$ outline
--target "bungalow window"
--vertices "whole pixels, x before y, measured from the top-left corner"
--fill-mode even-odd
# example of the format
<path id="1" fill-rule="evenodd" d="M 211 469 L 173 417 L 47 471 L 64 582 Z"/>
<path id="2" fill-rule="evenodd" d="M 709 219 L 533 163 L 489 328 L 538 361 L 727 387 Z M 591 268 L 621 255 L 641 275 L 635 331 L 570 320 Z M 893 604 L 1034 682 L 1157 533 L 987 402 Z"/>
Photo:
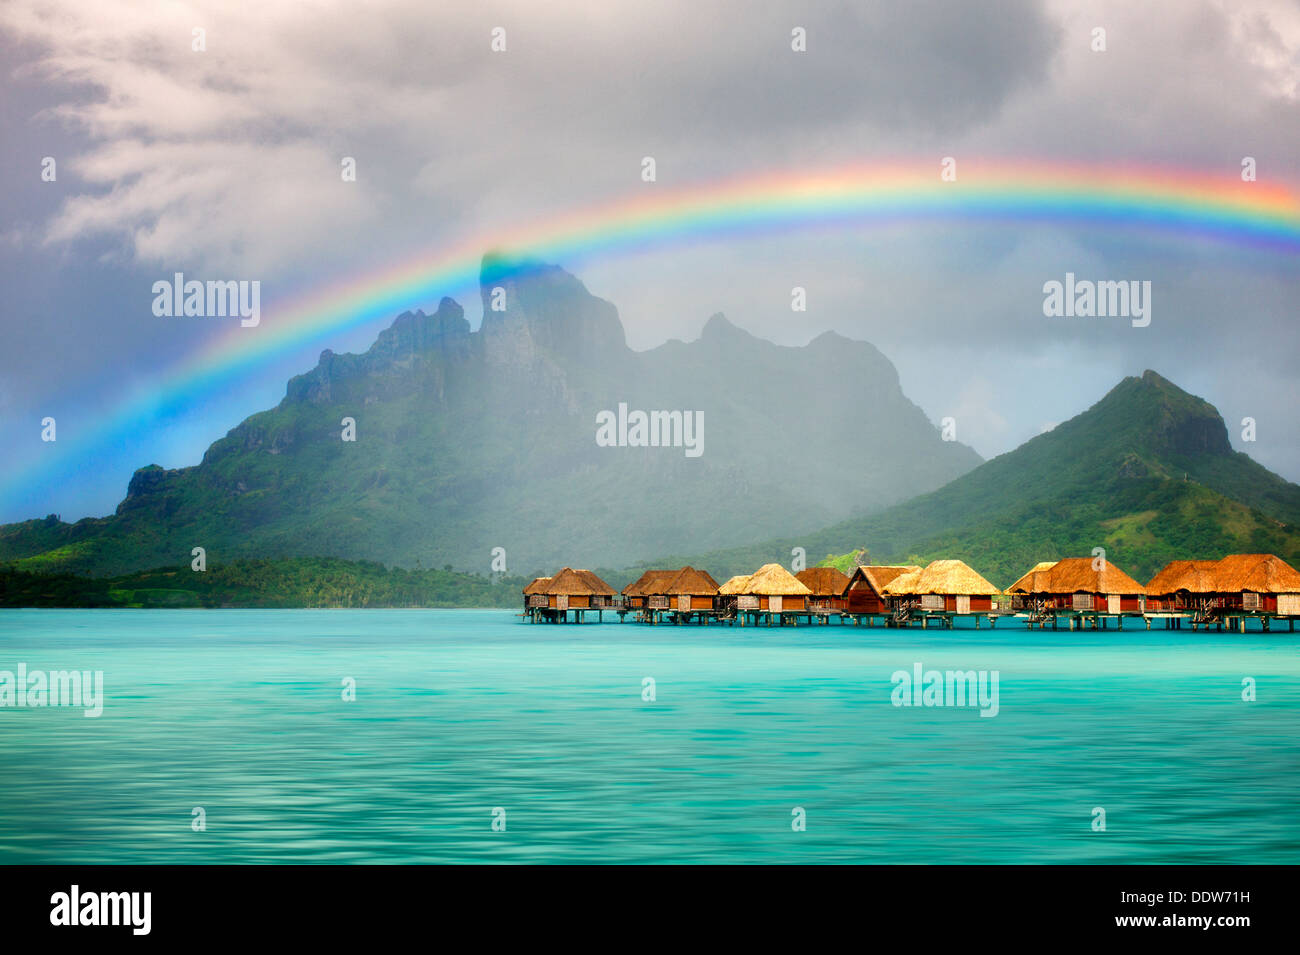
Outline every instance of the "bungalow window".
<path id="1" fill-rule="evenodd" d="M 1078 611 L 1091 611 L 1093 608 L 1093 595 L 1084 593 L 1077 593 L 1073 595 L 1073 610 Z"/>
<path id="2" fill-rule="evenodd" d="M 942 611 L 945 607 L 945 600 L 943 595 L 930 594 L 922 595 L 921 602 L 921 608 L 924 610 L 937 610 Z"/>
<path id="3" fill-rule="evenodd" d="M 1244 610 L 1260 610 L 1260 594 L 1251 592 L 1243 592 L 1242 597 L 1242 606 Z"/>

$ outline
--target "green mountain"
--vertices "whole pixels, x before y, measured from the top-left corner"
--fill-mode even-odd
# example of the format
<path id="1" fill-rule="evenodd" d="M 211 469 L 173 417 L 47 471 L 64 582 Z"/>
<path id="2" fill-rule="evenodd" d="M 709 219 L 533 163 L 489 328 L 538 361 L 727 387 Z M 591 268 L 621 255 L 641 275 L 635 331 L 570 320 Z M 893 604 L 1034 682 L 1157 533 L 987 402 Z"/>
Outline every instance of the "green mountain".
<path id="1" fill-rule="evenodd" d="M 744 573 L 769 560 L 789 562 L 792 547 L 804 547 L 809 564 L 865 547 L 872 562 L 923 562 L 944 556 L 963 559 L 999 586 L 1007 586 L 1038 561 L 1091 554 L 1094 547 L 1104 547 L 1110 560 L 1144 582 L 1171 558 L 1215 558 L 1231 552 L 1270 552 L 1300 565 L 1300 488 L 1231 448 L 1223 419 L 1211 404 L 1184 391 L 1151 370 L 1139 377 L 1126 378 L 1089 410 L 936 490 L 869 516 L 844 521 L 812 534 L 785 536 L 760 545 L 663 560 L 674 567 L 686 562 L 709 568 L 714 575 Z"/>
<path id="2" fill-rule="evenodd" d="M 170 470 L 151 465 L 136 472 L 115 515 L 67 524 L 53 517 L 0 527 L 0 560 L 23 572 L 112 575 L 189 563 L 192 547 L 203 547 L 212 566 L 248 558 L 321 556 L 490 573 L 494 548 L 504 548 L 509 573 L 561 566 L 620 566 L 672 550 L 726 548 L 782 534 L 801 533 L 938 487 L 981 463 L 972 449 L 947 441 L 901 390 L 894 366 L 873 346 L 827 333 L 803 347 L 782 347 L 757 339 L 715 314 L 695 342 L 672 341 L 643 353 L 629 349 L 616 309 L 558 267 L 486 257 L 482 271 L 483 323 L 473 331 L 458 303 L 444 298 L 434 314 L 402 313 L 363 355 L 323 352 L 316 368 L 291 380 L 278 407 L 252 416 L 210 446 L 199 465 Z M 618 413 L 621 403 L 629 410 L 691 413 L 697 429 L 675 435 L 680 446 L 601 446 L 596 439 L 601 412 Z M 344 418 L 355 421 L 355 441 L 343 440 Z"/>

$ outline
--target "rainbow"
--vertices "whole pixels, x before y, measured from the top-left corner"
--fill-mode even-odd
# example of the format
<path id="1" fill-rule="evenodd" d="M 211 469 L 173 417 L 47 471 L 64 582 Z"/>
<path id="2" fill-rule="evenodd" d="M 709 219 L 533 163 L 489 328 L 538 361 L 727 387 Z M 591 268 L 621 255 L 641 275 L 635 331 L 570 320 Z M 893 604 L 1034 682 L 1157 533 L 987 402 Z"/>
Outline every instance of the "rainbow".
<path id="1" fill-rule="evenodd" d="M 106 446 L 123 431 L 174 414 L 274 359 L 437 298 L 446 291 L 476 285 L 483 253 L 489 248 L 565 264 L 671 245 L 821 228 L 873 228 L 927 224 L 1047 224 L 1185 241 L 1205 241 L 1257 248 L 1287 257 L 1300 254 L 1300 202 L 1295 191 L 1283 185 L 1242 181 L 1235 167 L 1211 172 L 1159 166 L 1111 166 L 973 159 L 960 161 L 956 181 L 941 181 L 939 161 L 858 164 L 824 170 L 765 174 L 682 188 L 640 182 L 633 196 L 545 219 L 504 233 L 472 235 L 457 244 L 429 249 L 389 268 L 353 277 L 264 308 L 261 325 L 251 330 L 231 321 L 231 329 L 171 369 L 152 387 L 108 410 L 92 430 Z"/>

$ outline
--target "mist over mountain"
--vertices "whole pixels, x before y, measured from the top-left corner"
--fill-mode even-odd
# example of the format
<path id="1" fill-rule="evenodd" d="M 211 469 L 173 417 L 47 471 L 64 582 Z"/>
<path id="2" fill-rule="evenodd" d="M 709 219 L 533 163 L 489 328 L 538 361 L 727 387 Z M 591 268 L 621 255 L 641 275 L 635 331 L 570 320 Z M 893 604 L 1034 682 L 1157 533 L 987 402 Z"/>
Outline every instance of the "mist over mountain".
<path id="1" fill-rule="evenodd" d="M 559 267 L 489 255 L 482 265 L 483 323 L 474 332 L 457 302 L 444 297 L 434 313 L 403 312 L 363 355 L 323 352 L 315 369 L 292 379 L 278 407 L 251 416 L 210 446 L 199 465 L 172 470 L 151 466 L 137 470 L 115 515 L 67 524 L 51 517 L 0 527 L 0 558 L 34 570 L 108 574 L 188 562 L 192 548 L 203 546 L 211 563 L 250 557 L 325 556 L 489 572 L 494 548 L 503 548 L 511 574 L 558 566 L 623 566 L 664 553 L 731 547 L 778 535 L 805 532 L 933 490 L 981 463 L 972 448 L 948 441 L 902 392 L 894 366 L 872 345 L 827 332 L 803 347 L 782 347 L 753 337 L 718 313 L 707 321 L 697 342 L 672 341 L 643 353 L 630 350 L 616 309 Z M 637 412 L 679 412 L 695 433 L 665 432 L 665 446 L 638 446 Z M 618 419 L 616 447 L 597 444 L 597 424 L 603 414 Z"/>
<path id="2" fill-rule="evenodd" d="M 1125 378 L 1092 407 L 1014 450 L 988 461 L 944 487 L 869 516 L 851 519 L 811 534 L 774 539 L 758 546 L 665 559 L 666 567 L 688 562 L 719 574 L 746 573 L 767 560 L 789 561 L 792 546 L 805 547 L 809 563 L 864 547 L 873 562 L 923 562 L 941 557 L 964 559 L 998 586 L 1007 586 L 1038 561 L 1090 555 L 1095 547 L 1106 548 L 1107 558 L 1144 582 L 1169 560 L 1180 558 L 1217 558 L 1233 552 L 1271 552 L 1293 563 L 1300 561 L 1300 488 L 1231 447 L 1223 418 L 1214 406 L 1148 369 L 1142 376 Z"/>

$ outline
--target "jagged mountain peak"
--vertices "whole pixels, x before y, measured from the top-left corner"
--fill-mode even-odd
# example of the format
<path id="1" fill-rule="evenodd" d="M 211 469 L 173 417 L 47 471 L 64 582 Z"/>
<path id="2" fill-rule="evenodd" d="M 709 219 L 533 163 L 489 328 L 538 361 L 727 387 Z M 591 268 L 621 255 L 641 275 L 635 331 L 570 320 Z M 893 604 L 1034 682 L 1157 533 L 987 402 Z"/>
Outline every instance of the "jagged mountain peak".
<path id="1" fill-rule="evenodd" d="M 701 331 L 699 341 L 724 341 L 737 339 L 754 340 L 754 336 L 729 320 L 723 312 L 715 312 L 705 323 Z"/>
<path id="2" fill-rule="evenodd" d="M 1129 438 L 1134 450 L 1145 454 L 1198 455 L 1205 454 L 1225 456 L 1233 453 L 1224 420 L 1217 409 L 1207 401 L 1186 391 L 1155 371 L 1148 369 L 1140 376 L 1127 377 L 1120 382 L 1086 413 L 1101 420 L 1104 428 Z"/>
<path id="3" fill-rule="evenodd" d="M 485 341 L 495 346 L 504 337 L 526 336 L 561 360 L 576 359 L 581 361 L 606 360 L 617 361 L 628 351 L 625 330 L 613 304 L 592 294 L 581 280 L 560 267 L 525 258 L 514 258 L 494 251 L 484 255 L 480 270 L 480 291 L 483 309 L 482 331 Z"/>
<path id="4" fill-rule="evenodd" d="M 779 347 L 738 328 L 719 314 L 708 320 L 699 340 L 638 352 L 628 349 L 617 310 L 561 267 L 490 253 L 481 265 L 484 322 L 475 333 L 458 303 L 445 297 L 434 311 L 404 310 L 362 354 L 322 351 L 314 368 L 292 378 L 278 407 L 252 415 L 210 446 L 200 465 L 176 470 L 144 469 L 115 516 L 51 528 L 19 525 L 0 535 L 0 559 L 19 559 L 76 542 L 68 568 L 103 573 L 175 564 L 200 542 L 212 560 L 281 555 L 330 556 L 486 570 L 486 555 L 503 546 L 516 573 L 561 564 L 613 567 L 667 551 L 732 545 L 788 530 L 811 529 L 939 486 L 980 463 L 972 448 L 945 441 L 902 392 L 890 362 L 866 342 L 836 348 L 825 335 L 809 347 Z M 701 423 L 692 438 L 670 432 L 638 441 L 632 428 L 619 426 L 615 443 L 600 438 L 603 417 L 657 413 L 655 420 Z M 880 415 L 860 415 L 864 387 Z"/>

